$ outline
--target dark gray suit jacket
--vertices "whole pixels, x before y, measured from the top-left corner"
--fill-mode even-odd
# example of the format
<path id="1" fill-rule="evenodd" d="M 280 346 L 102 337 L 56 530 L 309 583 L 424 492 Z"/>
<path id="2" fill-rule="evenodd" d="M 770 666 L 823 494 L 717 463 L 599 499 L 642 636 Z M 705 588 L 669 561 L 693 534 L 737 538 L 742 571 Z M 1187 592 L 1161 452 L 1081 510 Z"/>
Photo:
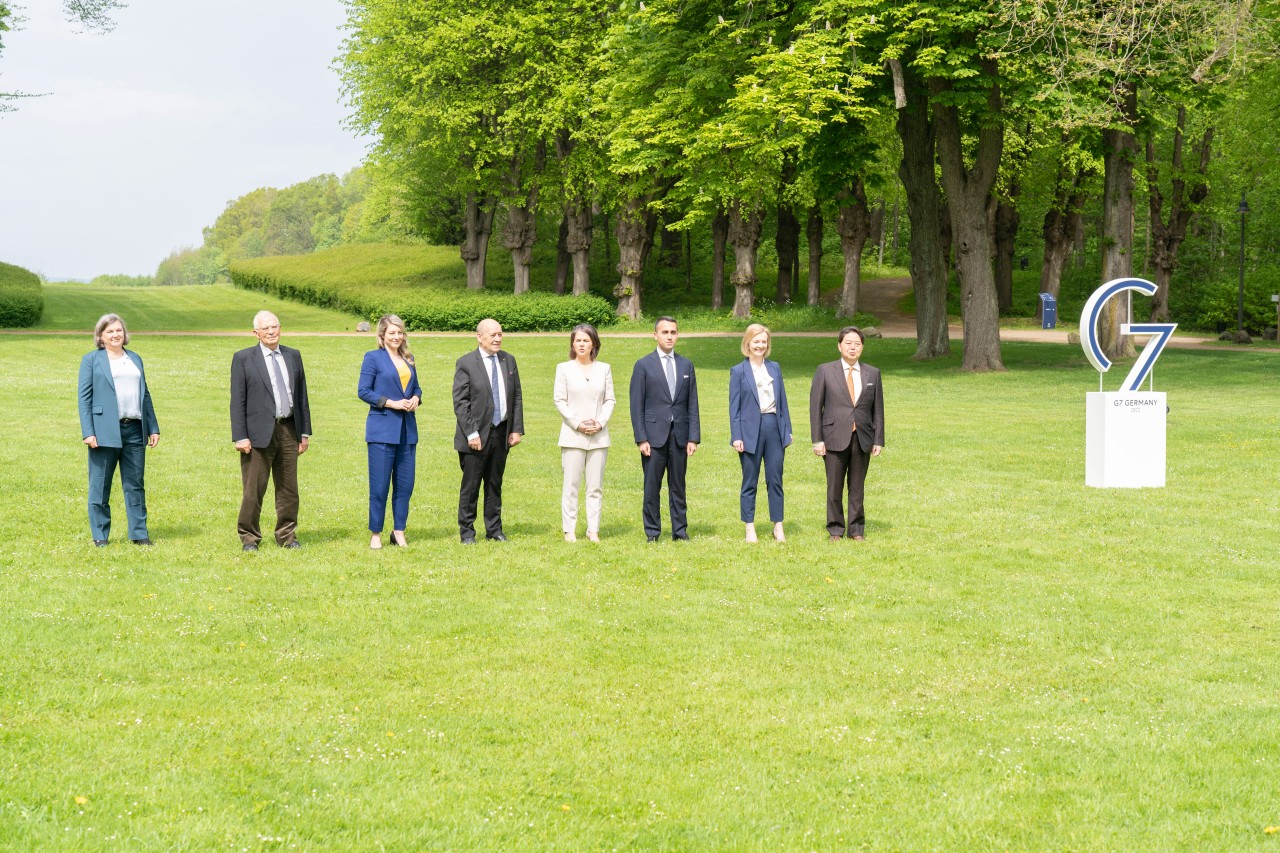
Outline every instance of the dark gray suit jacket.
<path id="1" fill-rule="evenodd" d="M 856 422 L 859 445 L 864 453 L 869 453 L 873 446 L 885 446 L 883 400 L 880 372 L 877 368 L 860 362 L 862 388 L 856 408 L 850 399 L 842 360 L 820 364 L 814 375 L 810 396 L 811 435 L 813 443 L 824 442 L 828 450 L 840 452 L 849 447 Z"/>
<path id="2" fill-rule="evenodd" d="M 268 369 L 259 344 L 234 353 L 231 370 L 230 416 L 233 443 L 248 438 L 254 448 L 265 448 L 270 444 L 275 430 L 276 405 Z M 292 418 L 298 438 L 312 435 L 306 379 L 301 356 L 296 349 L 279 345 L 278 350 L 283 356 L 293 397 Z"/>
<path id="3" fill-rule="evenodd" d="M 455 449 L 461 453 L 471 452 L 466 435 L 478 433 L 483 447 L 487 445 L 494 412 L 491 381 L 485 368 L 485 361 L 477 348 L 459 358 L 456 363 L 452 393 L 457 425 L 455 436 Z M 521 385 L 515 358 L 505 351 L 499 351 L 498 358 L 506 393 L 506 411 L 510 432 L 524 434 Z"/>

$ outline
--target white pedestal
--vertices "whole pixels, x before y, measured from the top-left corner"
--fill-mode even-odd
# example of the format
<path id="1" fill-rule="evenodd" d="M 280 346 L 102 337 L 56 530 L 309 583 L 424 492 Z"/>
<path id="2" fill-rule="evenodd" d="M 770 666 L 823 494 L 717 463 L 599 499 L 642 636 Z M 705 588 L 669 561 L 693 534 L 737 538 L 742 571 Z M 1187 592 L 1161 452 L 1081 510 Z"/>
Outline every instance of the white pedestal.
<path id="1" fill-rule="evenodd" d="M 1131 488 L 1164 487 L 1166 483 L 1166 394 L 1162 392 L 1089 392 L 1086 404 L 1086 486 L 1101 488 Z"/>

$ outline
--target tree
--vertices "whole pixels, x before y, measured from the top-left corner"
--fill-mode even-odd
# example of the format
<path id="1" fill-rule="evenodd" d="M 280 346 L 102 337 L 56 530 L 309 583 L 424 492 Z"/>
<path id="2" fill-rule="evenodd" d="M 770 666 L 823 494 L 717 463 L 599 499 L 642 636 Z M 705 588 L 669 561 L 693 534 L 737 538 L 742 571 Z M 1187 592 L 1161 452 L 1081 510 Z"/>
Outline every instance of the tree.
<path id="1" fill-rule="evenodd" d="M 111 31 L 115 25 L 113 13 L 126 5 L 122 0 L 64 0 L 63 5 L 64 12 L 69 22 L 82 24 L 88 31 L 103 33 Z M 4 34 L 20 28 L 21 17 L 17 14 L 22 5 L 0 2 L 0 55 L 5 47 Z M 9 103 L 13 99 L 30 96 L 19 92 L 0 92 L 0 113 L 13 109 Z"/>
<path id="2" fill-rule="evenodd" d="M 1177 108 L 1170 161 L 1169 217 L 1164 216 L 1164 196 L 1152 133 L 1145 139 L 1145 148 L 1152 248 L 1151 259 L 1155 269 L 1156 294 L 1152 297 L 1150 322 L 1165 322 L 1169 320 L 1169 290 L 1173 272 L 1177 265 L 1178 251 L 1185 237 L 1190 218 L 1209 193 L 1207 174 L 1214 127 L 1206 127 L 1193 152 L 1198 163 L 1193 170 L 1184 169 L 1183 161 L 1186 108 L 1181 104 Z"/>

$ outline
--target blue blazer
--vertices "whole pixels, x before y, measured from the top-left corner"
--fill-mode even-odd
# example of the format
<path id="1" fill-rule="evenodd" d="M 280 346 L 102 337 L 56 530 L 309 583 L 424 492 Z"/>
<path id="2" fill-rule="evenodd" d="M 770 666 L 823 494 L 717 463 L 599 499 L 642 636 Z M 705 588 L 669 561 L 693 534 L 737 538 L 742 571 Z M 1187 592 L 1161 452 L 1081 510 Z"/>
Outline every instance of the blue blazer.
<path id="1" fill-rule="evenodd" d="M 676 389 L 674 400 L 670 392 L 660 359 L 655 350 L 637 361 L 634 367 L 630 382 L 629 400 L 634 439 L 637 445 L 646 441 L 653 447 L 663 447 L 673 435 L 678 444 L 700 443 L 700 421 L 696 377 L 693 364 L 685 357 L 675 353 Z"/>
<path id="2" fill-rule="evenodd" d="M 762 418 L 760 411 L 758 394 L 750 361 L 746 359 L 731 369 L 729 390 L 730 442 L 743 441 L 745 453 L 756 454 Z M 765 360 L 764 365 L 773 382 L 776 410 L 776 421 L 783 446 L 788 447 L 792 441 L 793 432 L 780 366 L 775 361 Z"/>
<path id="3" fill-rule="evenodd" d="M 386 349 L 380 348 L 365 354 L 359 376 L 358 395 L 361 400 L 369 404 L 370 410 L 366 420 L 365 441 L 372 443 L 400 444 L 403 424 L 407 444 L 416 444 L 418 440 L 415 413 L 385 408 L 387 400 L 402 400 L 417 396 L 421 402 L 422 394 L 414 365 L 410 364 L 410 378 L 407 389 L 402 389 L 399 374 Z"/>
<path id="4" fill-rule="evenodd" d="M 97 349 L 82 357 L 78 380 L 78 406 L 83 438 L 95 436 L 100 447 L 122 448 L 116 391 L 106 349 Z M 159 428 L 145 376 L 142 359 L 135 353 L 126 349 L 125 353 L 137 366 L 141 375 L 143 424 L 145 436 L 159 434 Z"/>

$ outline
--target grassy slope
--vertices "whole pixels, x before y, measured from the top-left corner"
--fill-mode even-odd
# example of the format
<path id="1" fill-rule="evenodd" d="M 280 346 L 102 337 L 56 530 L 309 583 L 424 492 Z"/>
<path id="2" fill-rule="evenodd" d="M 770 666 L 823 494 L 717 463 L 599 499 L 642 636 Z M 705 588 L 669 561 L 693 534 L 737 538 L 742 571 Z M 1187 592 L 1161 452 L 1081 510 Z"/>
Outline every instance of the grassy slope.
<path id="1" fill-rule="evenodd" d="M 889 422 L 887 454 L 872 464 L 869 539 L 862 547 L 824 542 L 822 468 L 805 448 L 805 425 L 788 459 L 788 544 L 739 542 L 736 459 L 728 446 L 725 389 L 737 341 L 691 338 L 679 347 L 698 364 L 706 443 L 690 465 L 691 544 L 645 546 L 639 524 L 640 470 L 627 436 L 625 382 L 646 341 L 605 339 L 620 395 L 601 546 L 559 541 L 557 421 L 549 396 L 561 339 L 510 337 L 525 378 L 528 436 L 508 467 L 506 546 L 455 544 L 457 466 L 448 398 L 452 364 L 466 342 L 415 338 L 427 396 L 408 551 L 367 551 L 363 411 L 354 391 L 363 339 L 296 339 L 307 361 L 317 439 L 302 463 L 302 551 L 240 555 L 233 527 L 240 484 L 226 424 L 226 370 L 235 341 L 139 337 L 164 434 L 147 467 L 154 550 L 88 545 L 83 456 L 74 409 L 75 352 L 60 337 L 0 337 L 4 408 L 54 414 L 1 444 L 0 632 L 7 640 L 0 670 L 0 838 L 19 849 L 599 849 L 1245 849 L 1272 845 L 1280 715 L 1280 612 L 1273 606 L 1277 493 L 1264 484 L 1274 474 L 1277 398 L 1274 355 L 1170 351 L 1160 360 L 1159 383 L 1170 392 L 1168 489 L 1134 492 L 1083 487 L 1083 398 L 1097 383 L 1077 348 L 1006 344 L 1006 375 L 959 375 L 958 359 L 915 365 L 910 341 L 873 341 L 866 358 L 885 370 Z M 835 354 L 829 340 L 778 339 L 775 349 L 801 418 L 813 365 Z"/>
<path id="2" fill-rule="evenodd" d="M 296 331 L 330 331 L 353 330 L 359 319 L 339 312 L 307 306 L 223 285 L 171 287 L 98 287 L 81 284 L 51 283 L 44 286 L 46 306 L 39 328 L 46 330 L 91 330 L 101 314 L 112 312 L 120 314 L 131 329 L 225 331 L 250 330 L 254 313 L 261 309 L 271 310 L 286 318 L 287 328 Z"/>

